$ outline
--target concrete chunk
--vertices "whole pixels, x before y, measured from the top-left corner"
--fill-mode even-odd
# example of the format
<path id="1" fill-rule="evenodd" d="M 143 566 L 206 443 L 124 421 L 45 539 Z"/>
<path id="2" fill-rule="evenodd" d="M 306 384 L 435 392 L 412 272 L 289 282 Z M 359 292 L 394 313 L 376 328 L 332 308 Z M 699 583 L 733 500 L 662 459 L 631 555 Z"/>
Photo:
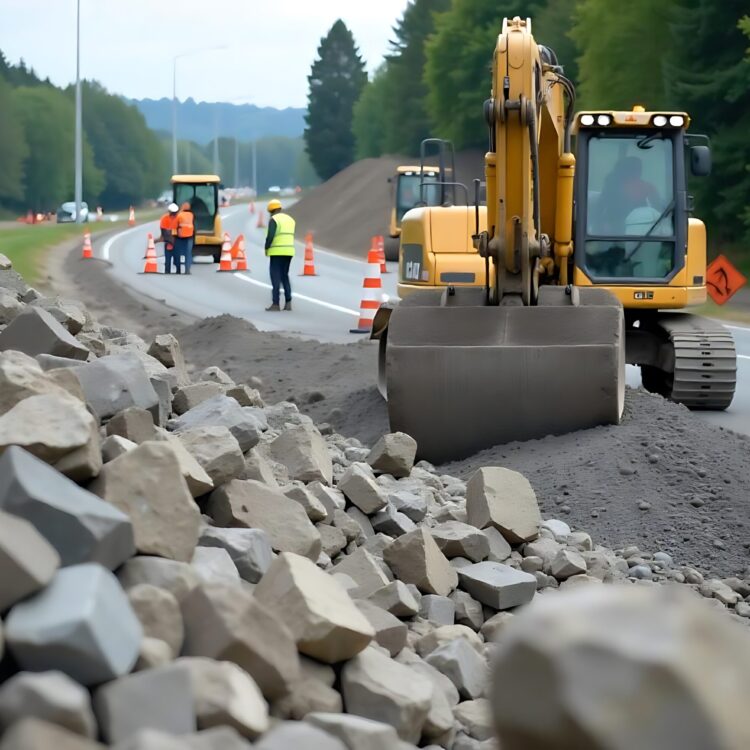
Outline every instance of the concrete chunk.
<path id="1" fill-rule="evenodd" d="M 295 552 L 316 561 L 321 550 L 321 542 L 320 535 L 301 506 L 278 491 L 254 480 L 232 480 L 211 493 L 207 508 L 208 512 L 218 525 L 264 529 L 269 536 L 273 549 L 280 552 Z"/>
<path id="2" fill-rule="evenodd" d="M 133 525 L 137 550 L 142 554 L 152 554 L 182 561 L 191 560 L 199 536 L 200 514 L 183 476 L 182 468 L 172 447 L 166 443 L 147 442 L 104 465 L 99 476 L 90 486 L 91 491 L 127 514 Z"/>
<path id="3" fill-rule="evenodd" d="M 541 517 L 535 493 L 529 482 L 523 475 L 509 469 L 498 467 L 482 467 L 474 473 L 467 484 L 466 503 L 468 523 L 480 529 L 493 526 L 501 532 L 508 542 L 515 544 L 533 540 L 538 536 L 541 523 Z"/>
<path id="4" fill-rule="evenodd" d="M 550 573 L 559 580 L 565 580 L 573 576 L 587 572 L 587 565 L 585 560 L 580 553 L 572 550 L 561 549 L 552 561 L 550 568 Z"/>
<path id="5" fill-rule="evenodd" d="M 300 675 L 299 659 L 293 635 L 286 625 L 274 615 L 252 595 L 241 587 L 218 584 L 200 584 L 182 599 L 182 607 L 185 631 L 184 655 L 206 657 L 234 662 L 253 677 L 267 699 L 272 700 L 287 694 Z"/>
<path id="6" fill-rule="evenodd" d="M 339 739 L 331 734 L 304 722 L 287 721 L 277 724 L 274 728 L 263 736 L 255 745 L 255 750 L 291 750 L 295 748 L 302 750 L 347 750 L 346 745 Z"/>
<path id="7" fill-rule="evenodd" d="M 148 349 L 148 354 L 156 359 L 167 368 L 173 368 L 184 369 L 185 365 L 179 342 L 173 334 L 157 334 Z"/>
<path id="8" fill-rule="evenodd" d="M 290 478 L 304 482 L 319 481 L 328 485 L 332 483 L 332 462 L 325 441 L 316 428 L 307 424 L 300 424 L 285 429 L 271 444 L 271 452 L 274 459 L 285 466 L 289 472 Z"/>
<path id="9" fill-rule="evenodd" d="M 419 616 L 436 625 L 453 625 L 455 617 L 455 605 L 452 599 L 448 597 L 429 594 L 422 596 L 420 603 Z"/>
<path id="10" fill-rule="evenodd" d="M 366 514 L 371 515 L 385 507 L 387 503 L 387 498 L 383 490 L 376 482 L 369 465 L 355 462 L 351 464 L 338 481 L 338 489 L 344 493 L 348 500 Z"/>
<path id="11" fill-rule="evenodd" d="M 158 730 L 171 734 L 186 734 L 196 731 L 196 721 L 189 672 L 181 666 L 169 665 L 122 677 L 99 688 L 94 695 L 94 706 L 102 734 L 109 743 L 119 743 L 145 728 Z"/>
<path id="12" fill-rule="evenodd" d="M 46 464 L 20 448 L 12 445 L 0 458 L 0 508 L 31 523 L 56 549 L 64 566 L 88 561 L 97 562 L 111 569 L 116 568 L 135 553 L 132 525 L 128 517 L 119 510 L 78 486 Z"/>
<path id="13" fill-rule="evenodd" d="M 373 515 L 370 520 L 374 531 L 380 532 L 393 537 L 401 536 L 415 529 L 417 525 L 406 515 L 396 510 L 394 506 L 389 503 L 384 508 Z"/>
<path id="14" fill-rule="evenodd" d="M 261 529 L 229 528 L 206 527 L 202 530 L 198 546 L 209 547 L 219 547 L 226 550 L 236 567 L 241 577 L 248 582 L 258 583 L 271 564 L 273 554 L 270 539 L 267 533 Z"/>
<path id="15" fill-rule="evenodd" d="M 205 381 L 184 386 L 176 391 L 172 400 L 172 408 L 176 415 L 180 415 L 184 414 L 208 399 L 225 394 L 225 387 L 217 383 L 209 381 Z"/>
<path id="16" fill-rule="evenodd" d="M 227 551 L 219 547 L 204 547 L 198 546 L 195 550 L 192 561 L 192 567 L 197 571 L 200 578 L 207 583 L 215 582 L 239 585 L 240 579 L 237 569 Z"/>
<path id="17" fill-rule="evenodd" d="M 55 395 L 62 397 L 70 395 L 67 390 L 57 383 L 53 377 L 45 373 L 34 359 L 18 351 L 0 352 L 0 414 L 3 414 L 23 400 L 36 395 Z"/>
<path id="18" fill-rule="evenodd" d="M 23 718 L 7 730 L 0 741 L 0 750 L 106 750 L 104 745 L 74 733 L 54 724 L 35 718 Z"/>
<path id="19" fill-rule="evenodd" d="M 418 443 L 410 436 L 401 432 L 397 432 L 384 435 L 377 442 L 367 458 L 367 462 L 377 474 L 389 474 L 397 478 L 409 476 L 414 463 Z"/>
<path id="20" fill-rule="evenodd" d="M 363 548 L 358 548 L 355 552 L 345 557 L 330 570 L 331 575 L 344 574 L 350 577 L 358 586 L 349 592 L 353 598 L 364 598 L 386 585 L 389 581 L 375 558 Z"/>
<path id="21" fill-rule="evenodd" d="M 428 663 L 450 678 L 463 698 L 469 700 L 473 700 L 483 696 L 488 685 L 489 674 L 486 660 L 461 637 L 443 645 L 436 649 L 425 658 Z"/>
<path id="22" fill-rule="evenodd" d="M 450 558 L 463 557 L 477 563 L 490 555 L 490 546 L 489 541 L 482 531 L 471 525 L 455 521 L 447 521 L 429 529 L 438 546 L 446 557 Z"/>
<path id="23" fill-rule="evenodd" d="M 305 721 L 342 740 L 349 750 L 397 750 L 399 743 L 399 738 L 394 728 L 390 725 L 353 715 L 329 713 L 312 713 L 305 717 Z"/>
<path id="24" fill-rule="evenodd" d="M 399 538 L 384 549 L 384 559 L 399 579 L 406 583 L 414 583 L 422 593 L 448 596 L 458 583 L 457 574 L 440 550 L 429 532 L 423 528 L 419 528 Z"/>
<path id="25" fill-rule="evenodd" d="M 142 635 L 141 627 L 114 575 L 98 564 L 92 563 L 60 569 L 47 589 L 14 607 L 6 620 L 6 637 L 9 649 L 22 667 L 31 671 L 60 670 L 84 685 L 94 685 L 126 673 L 135 665 Z"/>
<path id="26" fill-rule="evenodd" d="M 459 569 L 458 574 L 461 587 L 479 601 L 497 610 L 502 610 L 526 604 L 532 600 L 536 591 L 536 576 L 515 569 L 507 565 L 485 561 Z"/>
<path id="27" fill-rule="evenodd" d="M 282 492 L 291 499 L 299 503 L 304 509 L 310 520 L 314 523 L 325 520 L 328 515 L 327 511 L 324 505 L 315 495 L 302 485 L 296 485 L 292 484 L 282 488 Z"/>
<path id="28" fill-rule="evenodd" d="M 26 717 L 32 717 L 52 723 L 84 737 L 94 738 L 96 734 L 96 725 L 88 691 L 62 672 L 56 671 L 38 673 L 26 672 L 17 673 L 0 686 L 0 729 L 9 727 L 15 722 Z"/>
<path id="29" fill-rule="evenodd" d="M 245 459 L 239 444 L 228 428 L 223 426 L 205 426 L 181 431 L 178 436 L 186 448 L 210 477 L 216 488 L 234 478 L 243 478 L 245 470 Z"/>
<path id="30" fill-rule="evenodd" d="M 312 562 L 298 555 L 284 553 L 278 556 L 255 589 L 255 598 L 281 621 L 287 623 L 293 634 L 300 652 L 325 663 L 334 663 L 352 658 L 369 644 L 375 633 L 365 616 L 360 613 L 344 589 L 329 575 L 321 570 Z"/>
<path id="31" fill-rule="evenodd" d="M 117 435 L 139 444 L 148 440 L 154 440 L 157 436 L 153 416 L 150 411 L 133 406 L 119 412 L 107 423 L 106 432 L 108 436 Z"/>
<path id="32" fill-rule="evenodd" d="M 48 311 L 41 308 L 28 306 L 14 318 L 0 334 L 0 351 L 11 350 L 19 351 L 31 356 L 39 354 L 48 354 L 80 360 L 86 360 L 91 352 L 80 343 Z"/>
<path id="33" fill-rule="evenodd" d="M 169 591 L 180 601 L 194 588 L 201 582 L 197 573 L 188 563 L 152 556 L 136 556 L 127 561 L 118 571 L 118 578 L 124 589 L 128 590 L 140 584 L 149 584 Z"/>
<path id="34" fill-rule="evenodd" d="M 389 652 L 391 656 L 395 656 L 403 649 L 406 644 L 408 630 L 406 625 L 389 612 L 367 600 L 357 600 L 355 603 L 357 608 L 365 617 L 375 632 L 375 641 Z"/>
<path id="35" fill-rule="evenodd" d="M 0 612 L 4 612 L 17 602 L 45 587 L 52 579 L 60 563 L 60 558 L 54 547 L 26 520 L 0 511 L 0 586 Z"/>
<path id="36" fill-rule="evenodd" d="M 180 652 L 184 637 L 184 627 L 179 603 L 176 597 L 167 590 L 150 584 L 142 583 L 129 588 L 127 595 L 131 606 L 141 624 L 144 637 L 158 639 L 164 642 L 169 646 L 172 658 L 176 658 Z"/>
<path id="37" fill-rule="evenodd" d="M 377 606 L 389 612 L 396 617 L 411 617 L 417 614 L 419 610 L 419 605 L 407 586 L 401 581 L 395 580 L 376 590 L 367 597 L 368 600 Z"/>

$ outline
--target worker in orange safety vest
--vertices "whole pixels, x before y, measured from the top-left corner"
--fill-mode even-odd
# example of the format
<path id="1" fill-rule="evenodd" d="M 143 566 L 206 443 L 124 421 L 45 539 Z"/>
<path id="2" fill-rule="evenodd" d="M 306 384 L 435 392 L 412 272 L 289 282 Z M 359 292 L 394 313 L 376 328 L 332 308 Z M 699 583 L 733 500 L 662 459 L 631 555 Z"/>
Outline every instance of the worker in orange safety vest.
<path id="1" fill-rule="evenodd" d="M 184 263 L 184 270 L 185 274 L 191 274 L 192 256 L 194 237 L 195 233 L 194 226 L 194 215 L 188 202 L 186 202 L 181 205 L 179 213 L 177 215 L 177 233 L 175 249 L 178 274 L 180 267 L 180 262 Z"/>

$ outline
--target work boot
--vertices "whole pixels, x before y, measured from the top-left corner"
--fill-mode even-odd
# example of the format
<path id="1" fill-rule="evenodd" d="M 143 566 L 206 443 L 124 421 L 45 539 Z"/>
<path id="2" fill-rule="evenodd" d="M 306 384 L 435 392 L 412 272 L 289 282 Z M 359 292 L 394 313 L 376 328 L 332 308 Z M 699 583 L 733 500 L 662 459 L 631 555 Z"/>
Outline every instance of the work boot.
<path id="1" fill-rule="evenodd" d="M 280 311 L 281 309 L 279 305 L 277 304 L 273 304 L 266 308 L 266 311 Z"/>
<path id="2" fill-rule="evenodd" d="M 292 311 L 292 304 L 291 300 L 287 301 L 286 302 L 284 308 L 285 311 Z"/>

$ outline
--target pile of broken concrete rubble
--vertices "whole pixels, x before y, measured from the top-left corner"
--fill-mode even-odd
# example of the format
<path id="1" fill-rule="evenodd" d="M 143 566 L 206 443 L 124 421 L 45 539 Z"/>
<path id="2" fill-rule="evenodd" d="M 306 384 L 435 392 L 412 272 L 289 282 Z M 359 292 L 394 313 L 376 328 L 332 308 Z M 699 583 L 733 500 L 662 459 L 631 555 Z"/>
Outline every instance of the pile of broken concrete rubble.
<path id="1" fill-rule="evenodd" d="M 498 467 L 482 468 L 466 483 L 415 459 L 417 445 L 407 434 L 387 434 L 371 449 L 314 424 L 291 403 L 264 404 L 257 382 L 237 385 L 217 367 L 191 374 L 174 336 L 162 333 L 149 342 L 125 331 L 98 325 L 78 302 L 43 298 L 0 262 L 0 749 L 42 748 L 144 750 L 212 749 L 407 750 L 416 746 L 464 750 L 496 748 L 496 730 L 504 748 L 614 747 L 634 726 L 611 719 L 635 690 L 649 708 L 670 707 L 652 729 L 660 747 L 749 747 L 747 714 L 748 634 L 739 624 L 750 615 L 750 577 L 704 580 L 697 569 L 675 565 L 667 554 L 605 549 L 561 521 L 541 519 L 533 490 L 523 475 Z M 604 679 L 626 673 L 632 681 L 608 695 Z M 718 687 L 705 677 L 719 659 L 723 675 Z M 667 744 L 665 730 L 674 740 L 706 738 L 698 744 Z M 497 658 L 493 692 L 490 664 Z"/>

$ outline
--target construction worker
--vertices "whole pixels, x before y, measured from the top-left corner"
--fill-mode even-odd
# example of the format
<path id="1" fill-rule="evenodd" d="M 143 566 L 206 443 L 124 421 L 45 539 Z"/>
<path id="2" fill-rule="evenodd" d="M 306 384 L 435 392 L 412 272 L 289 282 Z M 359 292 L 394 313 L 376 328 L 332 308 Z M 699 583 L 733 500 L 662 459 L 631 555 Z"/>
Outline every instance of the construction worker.
<path id="1" fill-rule="evenodd" d="M 184 202 L 181 206 L 177 218 L 177 236 L 175 248 L 177 268 L 177 272 L 180 273 L 180 262 L 184 263 L 184 270 L 185 274 L 191 274 L 192 254 L 195 230 L 194 229 L 194 215 L 188 202 Z"/>
<path id="2" fill-rule="evenodd" d="M 282 212 L 282 203 L 277 199 L 273 199 L 266 205 L 270 216 L 265 244 L 265 251 L 270 260 L 270 274 L 272 286 L 272 304 L 265 311 L 280 311 L 280 288 L 283 284 L 285 300 L 284 310 L 292 311 L 292 295 L 289 277 L 289 270 L 292 258 L 295 253 L 294 237 L 296 221 L 290 216 Z"/>
<path id="3" fill-rule="evenodd" d="M 179 207 L 175 203 L 171 203 L 168 207 L 167 213 L 161 218 L 160 225 L 161 234 L 157 242 L 164 242 L 165 271 L 166 275 L 172 273 L 172 266 L 174 261 L 176 273 L 180 274 L 180 266 L 175 251 L 176 231 L 177 233 Z"/>

